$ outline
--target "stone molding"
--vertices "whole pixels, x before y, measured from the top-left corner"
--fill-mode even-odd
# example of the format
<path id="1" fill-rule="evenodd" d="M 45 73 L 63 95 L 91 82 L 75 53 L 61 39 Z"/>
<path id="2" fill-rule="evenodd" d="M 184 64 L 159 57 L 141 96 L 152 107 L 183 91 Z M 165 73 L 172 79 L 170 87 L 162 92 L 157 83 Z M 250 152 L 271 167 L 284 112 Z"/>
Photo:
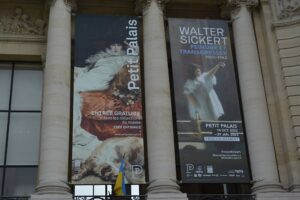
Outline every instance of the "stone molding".
<path id="1" fill-rule="evenodd" d="M 272 27 L 282 27 L 289 26 L 293 25 L 300 24 L 300 16 L 294 19 L 287 19 L 275 21 L 272 22 Z"/>
<path id="2" fill-rule="evenodd" d="M 277 12 L 277 15 L 278 19 L 282 20 L 283 19 L 287 19 L 292 18 L 296 16 L 300 17 L 300 0 L 288 0 L 290 1 L 282 0 L 276 0 L 275 3 L 276 8 Z"/>
<path id="3" fill-rule="evenodd" d="M 22 43 L 37 43 L 46 44 L 47 40 L 46 36 L 45 35 L 41 36 L 37 35 L 16 35 L 4 34 L 0 34 L 0 42 L 4 42 L 17 43 L 21 42 Z"/>
<path id="4" fill-rule="evenodd" d="M 17 6 L 14 10 L 5 15 L 1 16 L 0 23 L 0 34 L 8 35 L 36 35 L 40 36 L 45 35 L 46 31 L 46 22 L 40 18 L 32 19 L 30 15 L 23 11 L 23 8 Z"/>
<path id="5" fill-rule="evenodd" d="M 138 13 L 142 13 L 148 10 L 148 8 L 149 8 L 152 1 L 156 1 L 158 5 L 162 12 L 164 10 L 165 6 L 170 0 L 136 0 L 136 12 Z"/>

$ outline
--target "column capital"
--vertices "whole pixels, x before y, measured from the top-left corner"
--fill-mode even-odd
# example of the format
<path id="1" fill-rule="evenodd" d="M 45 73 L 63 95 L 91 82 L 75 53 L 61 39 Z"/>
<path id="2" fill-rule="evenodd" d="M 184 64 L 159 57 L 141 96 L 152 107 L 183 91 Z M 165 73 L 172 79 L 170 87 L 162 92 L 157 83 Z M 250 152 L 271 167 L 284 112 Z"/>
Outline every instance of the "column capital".
<path id="1" fill-rule="evenodd" d="M 77 9 L 77 7 L 76 0 L 64 0 L 65 5 L 72 11 L 76 11 Z"/>
<path id="2" fill-rule="evenodd" d="M 232 7 L 235 8 L 240 8 L 241 6 L 245 6 L 249 8 L 254 7 L 255 7 L 259 4 L 259 0 L 227 0 L 227 4 Z"/>
<path id="3" fill-rule="evenodd" d="M 162 12 L 164 10 L 165 6 L 170 0 L 136 0 L 136 12 L 139 13 L 145 13 L 143 12 L 147 11 L 150 6 L 152 1 L 156 1 L 158 6 Z"/>
<path id="4" fill-rule="evenodd" d="M 227 17 L 231 17 L 232 20 L 236 19 L 236 18 L 239 13 L 239 12 L 241 9 L 242 8 L 250 9 L 255 7 L 258 6 L 259 2 L 259 0 L 227 0 L 226 3 L 227 4 L 223 6 L 222 11 L 222 15 Z"/>
<path id="5" fill-rule="evenodd" d="M 65 5 L 67 10 L 71 12 L 72 11 L 76 10 L 77 8 L 76 0 L 47 0 L 46 3 L 47 1 L 47 5 L 51 6 L 50 7 L 54 5 L 56 2 L 57 1 L 63 1 L 63 2 Z"/>

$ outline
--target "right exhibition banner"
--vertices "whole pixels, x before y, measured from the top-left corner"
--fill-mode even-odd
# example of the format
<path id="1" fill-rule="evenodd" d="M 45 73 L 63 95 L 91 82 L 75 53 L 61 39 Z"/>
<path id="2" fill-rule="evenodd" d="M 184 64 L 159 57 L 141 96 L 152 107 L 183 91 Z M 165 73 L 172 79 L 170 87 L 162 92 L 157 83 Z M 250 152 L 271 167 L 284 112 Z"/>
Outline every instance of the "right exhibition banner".
<path id="1" fill-rule="evenodd" d="M 176 112 L 176 122 L 181 173 L 181 178 L 183 183 L 236 183 L 249 182 L 250 178 L 246 147 L 245 137 L 237 88 L 234 66 L 232 57 L 228 25 L 226 21 L 216 20 L 180 19 L 173 18 L 169 20 L 169 26 L 172 62 L 173 84 Z"/>

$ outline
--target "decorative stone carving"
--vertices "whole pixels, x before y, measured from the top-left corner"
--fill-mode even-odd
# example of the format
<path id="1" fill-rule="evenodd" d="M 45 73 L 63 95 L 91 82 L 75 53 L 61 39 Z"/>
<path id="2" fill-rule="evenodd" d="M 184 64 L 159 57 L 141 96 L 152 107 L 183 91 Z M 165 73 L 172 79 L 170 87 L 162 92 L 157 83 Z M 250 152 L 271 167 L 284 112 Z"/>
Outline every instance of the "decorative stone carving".
<path id="1" fill-rule="evenodd" d="M 282 19 L 291 18 L 295 16 L 300 16 L 300 0 L 276 0 L 276 5 L 278 14 L 277 14 L 279 19 Z"/>
<path id="2" fill-rule="evenodd" d="M 157 1 L 159 8 L 163 11 L 165 7 L 166 3 L 170 2 L 168 1 L 170 0 L 136 0 L 136 12 L 139 13 L 143 11 L 147 10 L 150 5 L 151 1 Z"/>
<path id="3" fill-rule="evenodd" d="M 247 6 L 248 7 L 256 7 L 258 4 L 258 0 L 228 0 L 228 4 L 233 7 L 239 7 L 243 4 Z"/>
<path id="4" fill-rule="evenodd" d="M 45 34 L 46 22 L 43 20 L 38 18 L 34 20 L 26 13 L 24 12 L 22 8 L 18 7 L 16 7 L 13 13 L 10 13 L 1 17 L 0 22 L 0 33 L 22 34 L 27 35 L 43 35 Z"/>

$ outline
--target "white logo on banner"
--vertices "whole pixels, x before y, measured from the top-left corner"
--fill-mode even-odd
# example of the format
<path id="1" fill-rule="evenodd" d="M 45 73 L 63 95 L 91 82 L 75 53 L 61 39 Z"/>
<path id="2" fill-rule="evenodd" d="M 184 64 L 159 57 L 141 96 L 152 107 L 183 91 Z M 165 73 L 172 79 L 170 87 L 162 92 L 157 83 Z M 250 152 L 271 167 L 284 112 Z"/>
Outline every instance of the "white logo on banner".
<path id="1" fill-rule="evenodd" d="M 192 170 L 194 170 L 194 165 L 192 164 L 186 164 L 186 173 L 191 173 Z"/>

